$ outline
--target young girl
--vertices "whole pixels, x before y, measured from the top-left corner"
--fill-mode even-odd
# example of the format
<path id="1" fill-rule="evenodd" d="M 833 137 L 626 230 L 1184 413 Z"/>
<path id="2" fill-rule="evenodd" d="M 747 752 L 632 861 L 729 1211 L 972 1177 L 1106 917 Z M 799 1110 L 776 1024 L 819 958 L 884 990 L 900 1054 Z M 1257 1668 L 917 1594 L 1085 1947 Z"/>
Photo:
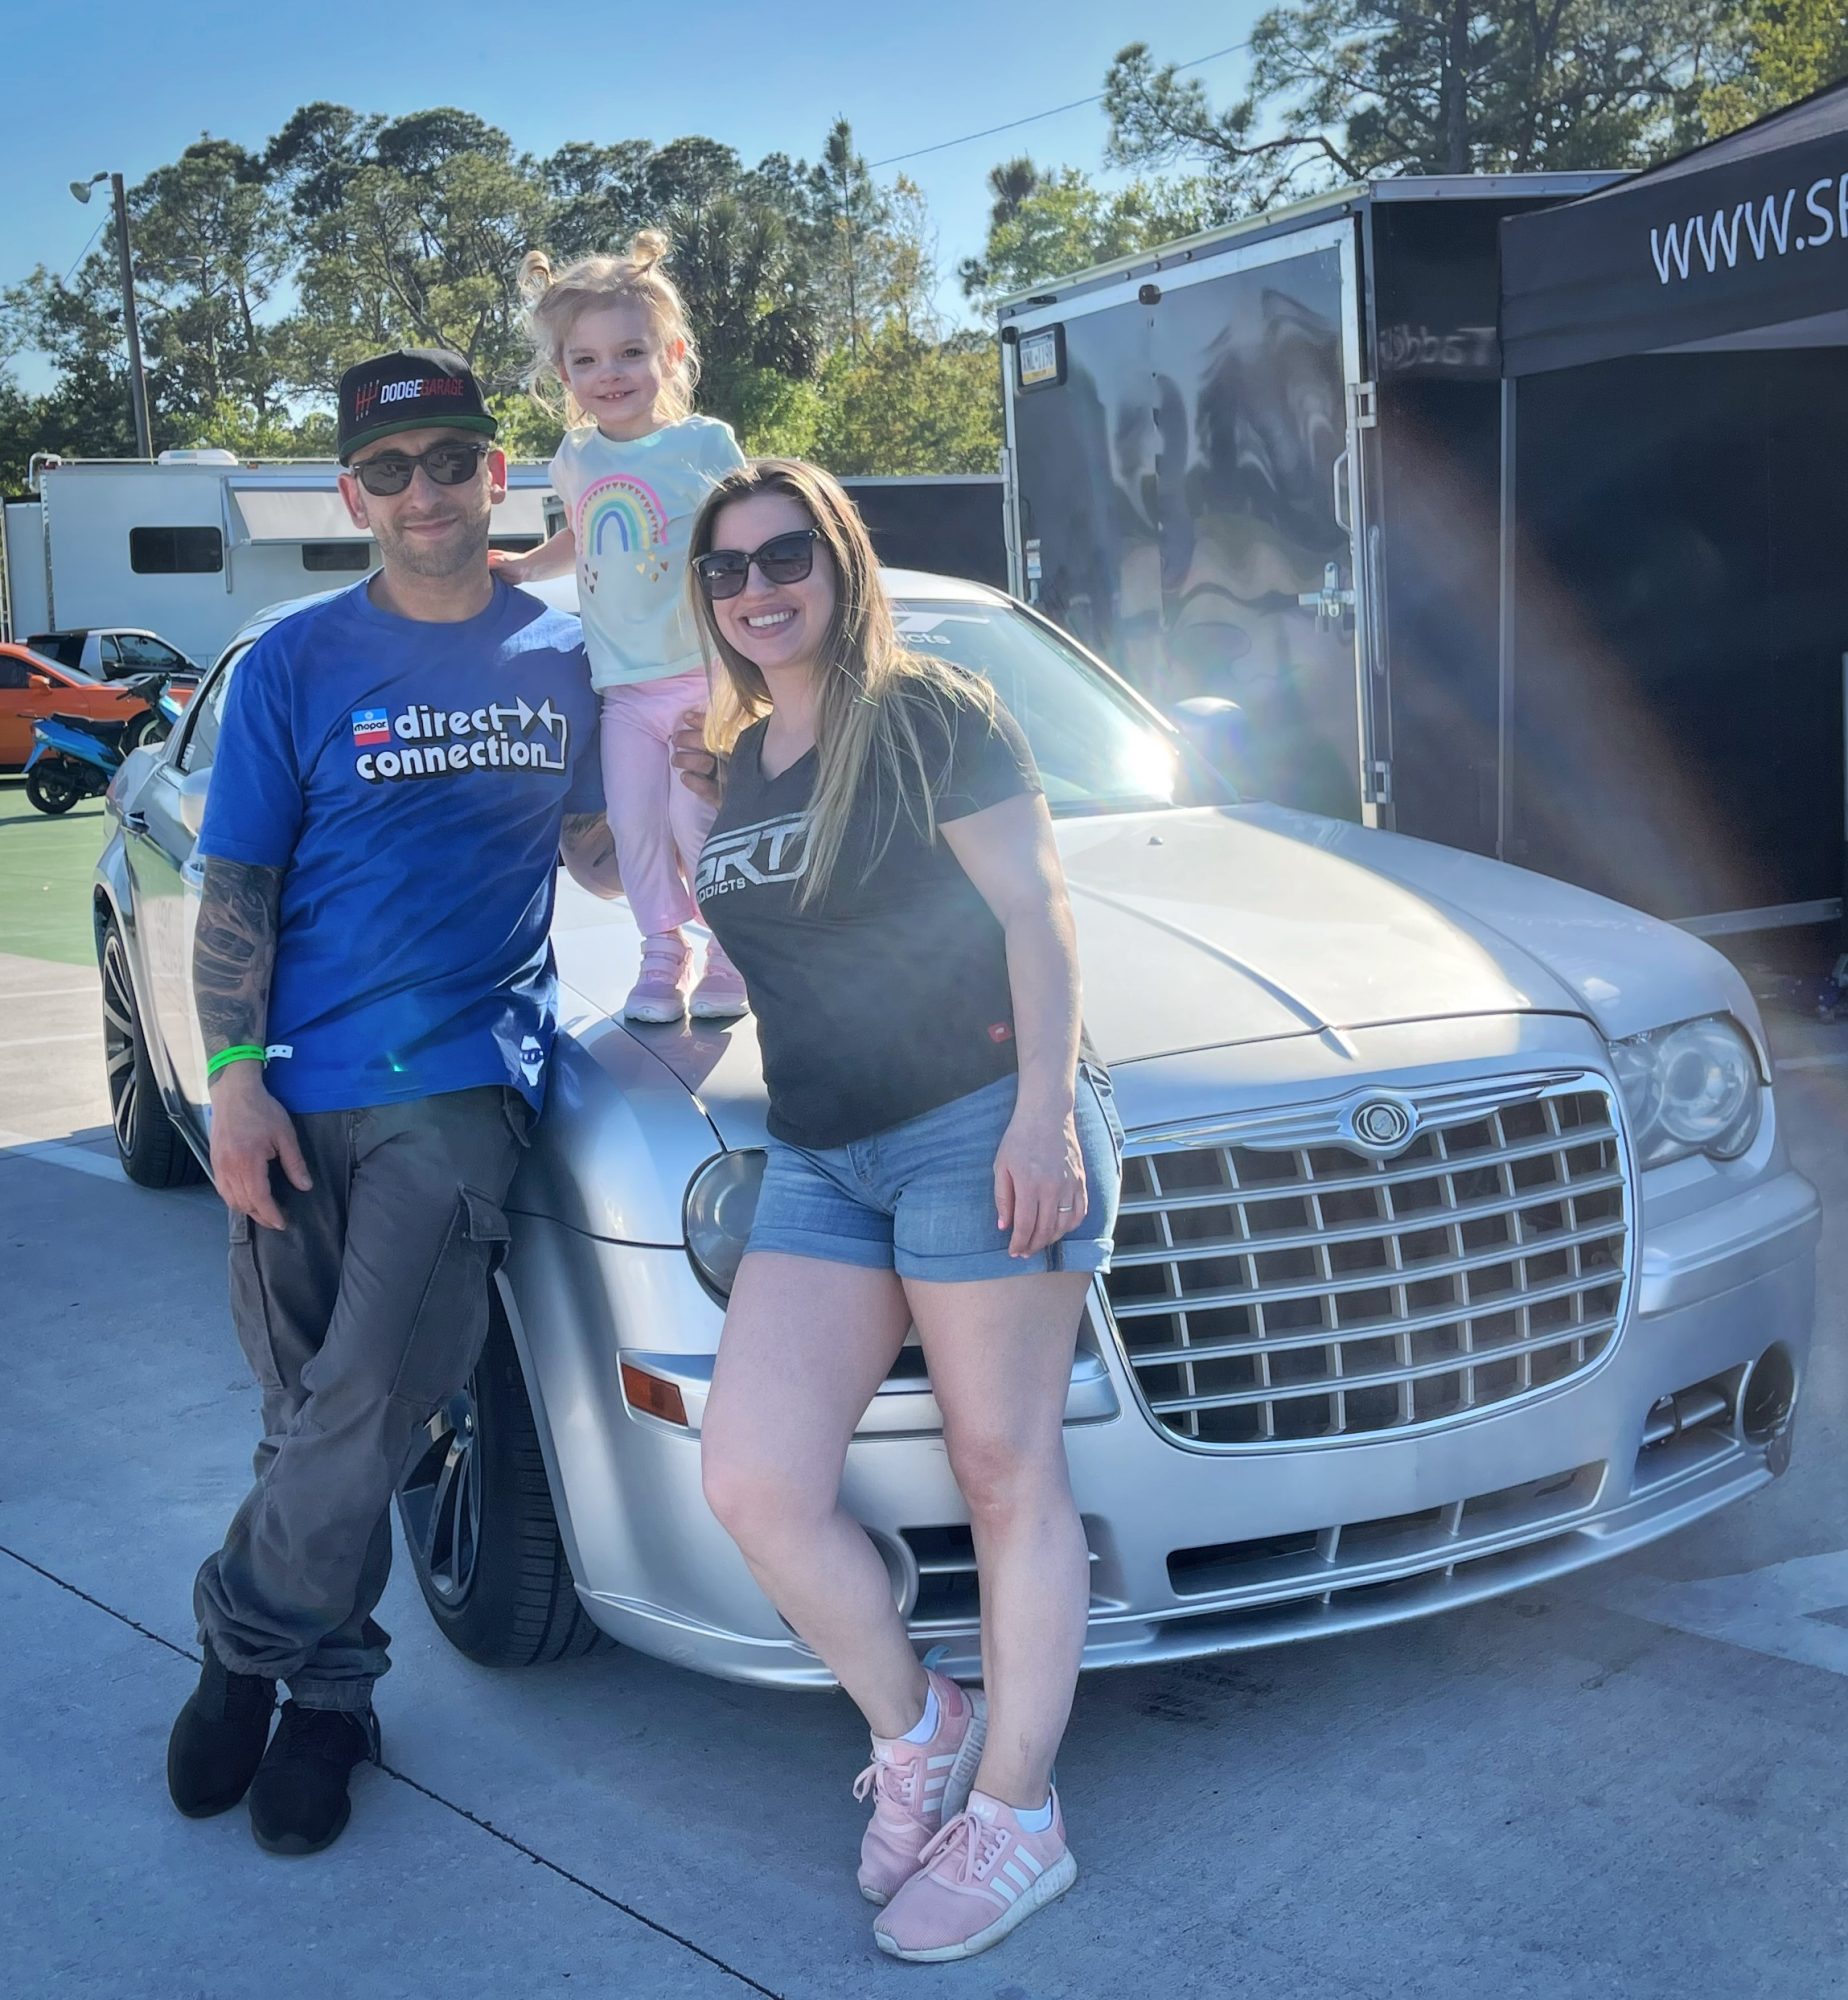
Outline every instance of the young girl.
<path id="1" fill-rule="evenodd" d="M 733 433 L 724 422 L 691 413 L 697 365 L 682 299 L 661 265 L 669 246 L 662 234 L 645 230 L 624 257 L 588 256 L 556 274 L 543 253 L 529 253 L 520 270 L 535 348 L 534 380 L 555 375 L 565 390 L 571 425 L 550 467 L 570 523 L 536 551 L 497 562 L 498 573 L 513 583 L 560 575 L 576 564 L 585 646 L 602 705 L 601 749 L 609 818 L 624 889 L 644 938 L 640 974 L 624 1005 L 626 1017 L 649 1022 L 675 1022 L 687 1011 L 692 956 L 682 926 L 697 914 L 689 886 L 713 811 L 678 781 L 670 763 L 670 734 L 683 711 L 707 706 L 706 652 L 687 595 L 687 542 L 692 522 L 716 481 L 745 462 Z M 747 1010 L 743 982 L 714 942 L 689 1005 L 694 1018 L 729 1019 Z"/>

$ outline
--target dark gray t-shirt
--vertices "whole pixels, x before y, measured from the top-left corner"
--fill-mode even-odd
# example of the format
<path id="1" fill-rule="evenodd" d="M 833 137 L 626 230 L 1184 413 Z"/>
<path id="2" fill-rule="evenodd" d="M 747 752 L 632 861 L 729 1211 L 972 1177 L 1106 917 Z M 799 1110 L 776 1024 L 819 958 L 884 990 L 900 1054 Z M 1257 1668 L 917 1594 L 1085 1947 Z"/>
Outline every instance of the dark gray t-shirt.
<path id="1" fill-rule="evenodd" d="M 870 780 L 852 816 L 825 896 L 804 909 L 796 901 L 807 863 L 806 817 L 819 766 L 813 750 L 772 779 L 763 775 L 763 722 L 744 732 L 731 758 L 724 799 L 702 851 L 695 886 L 701 913 L 743 976 L 757 1021 L 774 1137 L 809 1149 L 845 1145 L 930 1111 L 1016 1071 L 1013 1010 L 1002 927 L 943 840 L 927 841 L 914 817 Z M 1031 751 L 1013 718 L 998 709 L 992 721 L 969 701 L 925 686 L 894 697 L 915 702 L 924 766 L 939 826 L 1041 788 Z"/>

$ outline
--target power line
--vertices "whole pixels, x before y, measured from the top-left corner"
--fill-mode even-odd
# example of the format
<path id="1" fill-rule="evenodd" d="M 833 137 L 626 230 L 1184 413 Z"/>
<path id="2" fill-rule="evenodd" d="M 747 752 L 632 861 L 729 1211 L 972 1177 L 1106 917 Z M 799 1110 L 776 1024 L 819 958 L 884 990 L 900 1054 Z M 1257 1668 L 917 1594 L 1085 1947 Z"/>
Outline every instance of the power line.
<path id="1" fill-rule="evenodd" d="M 871 170 L 904 162 L 1019 128 L 1076 109 L 1102 102 L 1104 93 L 1100 91 L 1089 96 L 975 132 L 869 163 Z M 1190 70 L 1250 47 L 1248 39 L 1184 63 L 1173 66 L 1176 73 Z"/>
<path id="2" fill-rule="evenodd" d="M 71 277 L 97 241 L 107 223 L 113 218 L 106 214 L 97 224 L 90 237 L 73 261 L 60 284 L 68 287 Z"/>

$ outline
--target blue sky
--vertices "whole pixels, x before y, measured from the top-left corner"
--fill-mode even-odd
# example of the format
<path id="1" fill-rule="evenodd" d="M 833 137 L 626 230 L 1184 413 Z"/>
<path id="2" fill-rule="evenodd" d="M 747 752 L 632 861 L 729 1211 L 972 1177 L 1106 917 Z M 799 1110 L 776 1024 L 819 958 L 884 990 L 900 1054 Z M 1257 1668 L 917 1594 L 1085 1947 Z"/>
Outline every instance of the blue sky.
<path id="1" fill-rule="evenodd" d="M 542 155 L 565 141 L 706 134 L 736 147 L 748 162 L 775 149 L 812 158 L 835 115 L 851 117 L 862 153 L 876 162 L 1095 93 L 1113 53 L 1129 39 L 1146 39 L 1163 60 L 1188 61 L 1241 39 L 1260 10 L 1258 0 L 1141 0 L 1133 7 L 1090 1 L 937 0 L 892 6 L 845 0 L 640 8 L 528 8 L 471 0 L 407 9 L 336 0 L 311 8 L 257 8 L 247 0 L 69 0 L 69 5 L 14 9 L 4 36 L 12 194 L 0 208 L 0 282 L 15 281 L 40 261 L 62 273 L 76 261 L 105 209 L 78 207 L 65 184 L 108 167 L 136 180 L 206 132 L 259 148 L 297 105 L 323 98 L 388 115 L 453 103 L 503 126 L 518 147 Z M 928 197 L 938 232 L 942 307 L 956 310 L 955 263 L 981 247 L 989 166 L 1019 150 L 1046 162 L 1100 168 L 1105 126 L 1092 106 L 902 163 Z M 1243 81 L 1243 57 L 1226 57 L 1195 73 L 1222 99 Z M 14 365 L 22 384 L 41 387 L 44 371 L 29 356 Z"/>

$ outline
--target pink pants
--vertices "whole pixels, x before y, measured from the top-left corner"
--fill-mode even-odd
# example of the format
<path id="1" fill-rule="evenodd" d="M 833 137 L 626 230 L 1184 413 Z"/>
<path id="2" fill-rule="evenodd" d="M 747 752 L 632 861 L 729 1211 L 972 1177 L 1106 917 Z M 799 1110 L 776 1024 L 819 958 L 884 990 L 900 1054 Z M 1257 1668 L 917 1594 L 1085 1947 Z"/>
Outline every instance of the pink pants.
<path id="1" fill-rule="evenodd" d="M 706 708 L 710 694 L 703 669 L 648 682 L 607 688 L 601 694 L 601 761 L 608 816 L 625 894 L 643 936 L 674 932 L 698 914 L 690 889 L 699 853 L 715 812 L 681 782 L 671 763 L 671 736 L 685 711 Z"/>

